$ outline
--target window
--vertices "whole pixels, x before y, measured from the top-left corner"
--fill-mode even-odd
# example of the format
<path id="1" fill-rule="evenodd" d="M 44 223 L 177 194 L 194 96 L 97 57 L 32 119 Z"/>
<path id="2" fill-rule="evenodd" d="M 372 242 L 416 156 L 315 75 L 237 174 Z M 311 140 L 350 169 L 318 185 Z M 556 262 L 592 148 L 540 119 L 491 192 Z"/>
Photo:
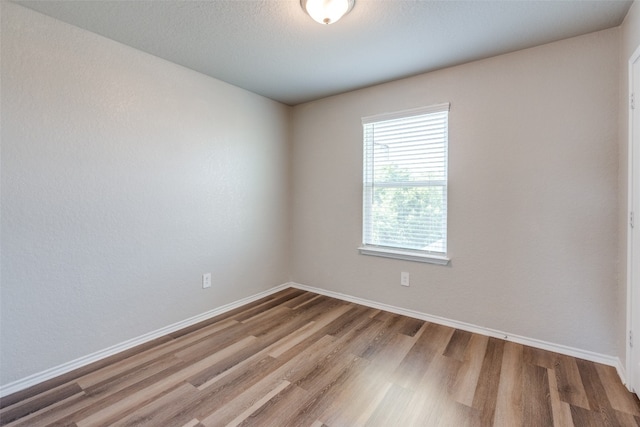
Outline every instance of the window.
<path id="1" fill-rule="evenodd" d="M 363 118 L 364 147 L 363 242 L 359 252 L 363 254 L 442 264 L 448 264 L 447 251 L 447 171 L 448 119 L 449 103 L 435 106 Z"/>

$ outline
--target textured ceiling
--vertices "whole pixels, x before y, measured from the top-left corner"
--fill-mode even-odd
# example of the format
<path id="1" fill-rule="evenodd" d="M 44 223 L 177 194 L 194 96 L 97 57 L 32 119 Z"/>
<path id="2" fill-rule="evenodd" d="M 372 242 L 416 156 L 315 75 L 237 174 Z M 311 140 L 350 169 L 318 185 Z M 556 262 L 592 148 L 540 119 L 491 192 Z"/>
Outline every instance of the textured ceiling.
<path id="1" fill-rule="evenodd" d="M 499 1 L 356 0 L 354 9 L 339 22 L 328 26 L 318 24 L 302 11 L 299 0 L 235 0 L 179 1 L 173 0 L 101 1 L 46 0 L 15 2 L 58 19 L 286 104 L 292 105 L 363 87 L 608 28 L 620 25 L 632 2 L 619 0 Z"/>

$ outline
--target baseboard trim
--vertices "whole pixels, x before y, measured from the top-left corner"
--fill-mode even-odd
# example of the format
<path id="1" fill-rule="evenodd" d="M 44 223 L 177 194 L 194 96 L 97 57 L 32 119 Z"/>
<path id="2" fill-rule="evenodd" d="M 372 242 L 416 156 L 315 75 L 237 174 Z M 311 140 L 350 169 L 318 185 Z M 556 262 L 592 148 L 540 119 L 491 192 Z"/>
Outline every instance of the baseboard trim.
<path id="1" fill-rule="evenodd" d="M 292 282 L 290 281 L 289 286 L 299 289 L 362 305 L 443 325 L 466 331 L 513 342 L 574 357 L 614 367 L 626 385 L 624 371 L 621 361 L 618 357 L 606 355 L 536 339 L 513 334 L 464 322 L 458 321 L 413 310 L 398 307 L 345 294 Z"/>
<path id="2" fill-rule="evenodd" d="M 624 366 L 618 357 L 611 356 L 517 335 L 506 332 L 458 321 L 413 310 L 398 307 L 341 293 L 305 285 L 294 282 L 288 282 L 262 292 L 225 305 L 126 341 L 96 352 L 21 379 L 0 387 L 0 397 L 4 397 L 111 356 L 211 318 L 286 289 L 295 288 L 370 307 L 455 328 L 470 332 L 514 342 L 614 367 L 623 383 L 627 384 Z"/>
<path id="3" fill-rule="evenodd" d="M 148 333 L 82 357 L 10 383 L 0 387 L 0 397 L 4 397 L 64 374 L 145 343 L 214 317 L 293 286 L 288 282 L 259 293 L 219 307 Z"/>

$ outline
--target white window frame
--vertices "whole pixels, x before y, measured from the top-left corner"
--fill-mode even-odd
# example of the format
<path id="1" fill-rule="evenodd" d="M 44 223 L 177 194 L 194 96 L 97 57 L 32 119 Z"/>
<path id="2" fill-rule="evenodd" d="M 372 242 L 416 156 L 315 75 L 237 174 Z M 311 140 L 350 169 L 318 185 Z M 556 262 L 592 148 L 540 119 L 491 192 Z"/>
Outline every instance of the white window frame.
<path id="1" fill-rule="evenodd" d="M 373 239 L 371 230 L 372 224 L 373 195 L 376 187 L 372 172 L 375 161 L 373 146 L 375 142 L 375 137 L 367 138 L 366 129 L 370 125 L 394 120 L 445 112 L 447 113 L 447 129 L 445 133 L 446 138 L 445 142 L 444 167 L 444 184 L 441 179 L 433 184 L 444 188 L 445 205 L 448 205 L 447 194 L 448 178 L 448 113 L 450 109 L 450 103 L 436 105 L 365 117 L 362 118 L 363 132 L 363 225 L 363 242 L 359 249 L 360 254 L 442 265 L 448 265 L 450 261 L 448 254 L 448 231 L 445 226 L 444 251 L 418 250 L 399 246 L 384 246 L 373 243 Z M 448 218 L 448 206 L 443 217 L 446 225 Z"/>

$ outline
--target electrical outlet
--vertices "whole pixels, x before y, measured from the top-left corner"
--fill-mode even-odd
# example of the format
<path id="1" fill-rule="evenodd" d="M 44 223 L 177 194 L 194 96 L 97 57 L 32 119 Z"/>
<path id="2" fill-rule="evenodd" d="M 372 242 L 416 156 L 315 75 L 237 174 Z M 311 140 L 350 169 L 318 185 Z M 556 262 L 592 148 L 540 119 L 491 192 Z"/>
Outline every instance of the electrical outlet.
<path id="1" fill-rule="evenodd" d="M 410 276 L 408 272 L 401 272 L 401 275 L 400 284 L 403 286 L 409 287 L 410 285 Z"/>
<path id="2" fill-rule="evenodd" d="M 202 288 L 210 288 L 211 286 L 211 273 L 204 273 L 202 277 Z"/>

